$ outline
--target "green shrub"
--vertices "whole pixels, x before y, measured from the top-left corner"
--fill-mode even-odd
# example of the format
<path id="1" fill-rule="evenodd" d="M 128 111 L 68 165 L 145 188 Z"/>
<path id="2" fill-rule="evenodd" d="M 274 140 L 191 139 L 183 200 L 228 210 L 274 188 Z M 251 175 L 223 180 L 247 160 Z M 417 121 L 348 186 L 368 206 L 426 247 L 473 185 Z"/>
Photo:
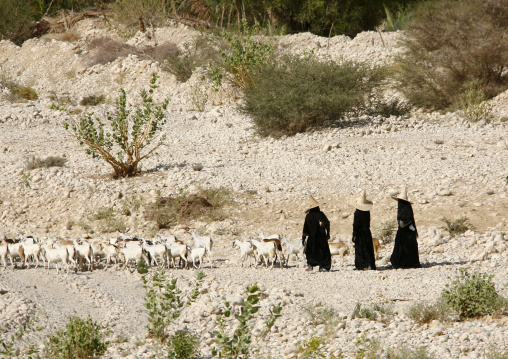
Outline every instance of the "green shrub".
<path id="1" fill-rule="evenodd" d="M 505 35 L 508 29 L 508 8 L 504 2 L 476 0 L 444 0 L 422 2 L 414 9 L 414 17 L 406 29 L 404 44 L 407 51 L 398 61 L 396 77 L 399 82 L 399 88 L 414 105 L 427 109 L 434 110 L 442 110 L 459 106 L 460 95 L 467 90 L 468 83 L 475 80 L 488 100 L 508 88 L 508 73 L 507 69 L 508 59 L 508 39 Z"/>
<path id="2" fill-rule="evenodd" d="M 397 11 L 390 11 L 387 6 L 383 4 L 386 16 L 386 20 L 384 26 L 384 31 L 393 31 L 404 30 L 408 23 L 413 17 L 412 10 L 410 6 L 399 6 Z"/>
<path id="3" fill-rule="evenodd" d="M 382 350 L 381 343 L 378 339 L 372 339 L 367 337 L 367 334 L 363 334 L 363 335 L 355 339 L 355 345 L 358 351 L 354 359 L 376 359 L 380 358 L 382 354 Z"/>
<path id="4" fill-rule="evenodd" d="M 464 319 L 493 314 L 497 313 L 507 308 L 507 300 L 498 294 L 492 280 L 494 276 L 474 270 L 472 273 L 465 268 L 459 268 L 459 274 L 451 284 L 447 284 L 445 288 L 442 292 L 442 297 L 446 303 L 458 313 L 460 319 Z"/>
<path id="5" fill-rule="evenodd" d="M 466 86 L 466 90 L 464 94 L 460 97 L 460 108 L 465 119 L 470 122 L 476 122 L 483 121 L 488 124 L 494 118 L 492 111 L 492 105 L 486 101 L 487 99 L 482 90 L 478 81 L 474 81 Z"/>
<path id="6" fill-rule="evenodd" d="M 508 350 L 502 350 L 498 348 L 494 345 L 489 345 L 485 353 L 485 358 L 488 359 L 508 359 Z"/>
<path id="7" fill-rule="evenodd" d="M 66 158 L 55 156 L 50 156 L 43 159 L 38 158 L 34 156 L 33 155 L 31 159 L 27 159 L 27 163 L 25 167 L 28 170 L 32 170 L 38 168 L 61 167 L 63 167 L 67 160 Z"/>
<path id="8" fill-rule="evenodd" d="M 86 146 L 86 152 L 94 158 L 102 158 L 113 167 L 115 177 L 126 177 L 136 175 L 138 171 L 138 165 L 140 161 L 149 156 L 160 146 L 164 143 L 165 135 L 159 136 L 160 129 L 166 123 L 165 113 L 168 103 L 168 99 L 161 106 L 153 104 L 153 95 L 158 75 L 154 74 L 151 79 L 149 92 L 141 91 L 141 96 L 143 103 L 143 107 L 138 107 L 132 112 L 127 109 L 127 97 L 124 90 L 120 88 L 120 95 L 116 102 L 116 113 L 107 115 L 107 122 L 112 128 L 106 127 L 102 119 L 95 117 L 93 112 L 86 115 L 78 120 L 74 118 L 64 123 L 64 127 L 80 144 Z"/>
<path id="9" fill-rule="evenodd" d="M 111 9 L 116 20 L 125 25 L 132 30 L 143 30 L 146 26 L 146 24 L 150 24 L 156 27 L 163 25 L 170 15 L 176 15 L 176 7 L 180 1 L 141 0 L 117 0 L 111 5 Z"/>
<path id="10" fill-rule="evenodd" d="M 184 50 L 179 52 L 177 56 L 168 57 L 164 59 L 162 69 L 176 76 L 177 80 L 181 82 L 186 82 L 192 75 L 195 69 L 199 67 L 206 68 L 210 63 L 217 64 L 221 62 L 221 58 L 218 49 L 212 42 L 209 37 L 204 36 L 200 36 L 191 43 L 184 44 Z"/>
<path id="11" fill-rule="evenodd" d="M 148 274 L 143 275 L 142 279 L 145 290 L 145 307 L 147 310 L 149 324 L 147 326 L 148 332 L 150 336 L 162 342 L 166 342 L 168 338 L 168 325 L 175 319 L 179 317 L 184 307 L 191 305 L 198 297 L 200 293 L 199 289 L 205 276 L 201 271 L 196 272 L 196 283 L 191 293 L 185 299 L 181 295 L 182 291 L 177 286 L 177 279 L 175 278 L 168 282 L 165 276 L 165 270 L 159 267 L 154 273 L 147 278 Z"/>
<path id="12" fill-rule="evenodd" d="M 340 64 L 329 61 L 319 61 L 309 56 L 303 58 L 296 56 L 289 56 L 278 62 L 274 62 L 258 69 L 253 77 L 253 81 L 244 90 L 244 100 L 243 111 L 252 117 L 259 133 L 264 136 L 273 136 L 292 135 L 336 121 L 347 112 L 355 110 L 364 103 L 366 97 L 381 79 L 381 72 L 376 70 L 369 70 L 365 66 L 345 61 Z"/>
<path id="13" fill-rule="evenodd" d="M 225 308 L 219 316 L 218 319 L 219 330 L 214 332 L 216 337 L 215 342 L 217 346 L 212 347 L 212 355 L 215 357 L 231 359 L 244 358 L 248 358 L 252 341 L 253 320 L 260 307 L 258 305 L 260 299 L 258 294 L 259 288 L 256 282 L 246 288 L 244 301 L 244 305 L 240 307 L 240 314 L 235 314 L 234 309 L 229 302 L 225 302 Z M 273 306 L 270 310 L 270 314 L 265 322 L 265 328 L 257 340 L 264 339 L 281 314 L 282 307 L 278 306 Z M 230 317 L 233 317 L 236 321 L 235 323 Z"/>
<path id="14" fill-rule="evenodd" d="M 451 237 L 464 233 L 469 230 L 474 228 L 473 227 L 469 222 L 469 219 L 465 216 L 462 217 L 453 221 L 449 220 L 445 217 L 442 218 L 442 221 L 446 224 L 446 228 L 443 228 L 448 231 Z"/>
<path id="15" fill-rule="evenodd" d="M 25 0 L 2 0 L 2 4 L 0 7 L 0 40 L 6 39 L 11 41 L 17 45 L 22 45 L 23 42 L 31 37 L 33 32 L 35 29 L 35 20 L 37 16 L 37 12 L 30 6 L 29 6 Z"/>
<path id="16" fill-rule="evenodd" d="M 357 303 L 354 310 L 353 315 L 354 318 L 365 318 L 371 320 L 376 320 L 377 318 L 377 314 L 374 309 L 366 308 L 362 308 L 360 303 Z"/>
<path id="17" fill-rule="evenodd" d="M 412 349 L 405 347 L 401 347 L 394 350 L 388 348 L 386 359 L 432 359 L 436 357 L 431 353 L 429 353 L 426 347 L 420 347 Z"/>
<path id="18" fill-rule="evenodd" d="M 178 195 L 165 197 L 159 196 L 155 202 L 147 207 L 145 214 L 145 218 L 156 222 L 159 228 L 168 228 L 174 224 L 197 219 L 221 220 L 225 219 L 227 214 L 225 208 L 232 201 L 230 192 L 223 187 L 218 189 L 204 189 L 198 194 L 188 194 L 183 191 Z"/>
<path id="19" fill-rule="evenodd" d="M 394 234 L 396 227 L 397 229 L 397 224 L 396 220 L 389 220 L 381 223 L 376 227 L 376 231 L 378 232 L 379 239 L 386 241 Z"/>
<path id="20" fill-rule="evenodd" d="M 328 358 L 327 357 L 325 350 L 326 341 L 322 338 L 316 336 L 312 336 L 308 341 L 299 341 L 297 344 L 299 354 L 298 358 L 305 359 Z M 329 358 L 332 359 L 336 357 L 333 355 Z"/>
<path id="21" fill-rule="evenodd" d="M 424 324 L 432 322 L 434 320 L 438 320 L 444 322 L 451 320 L 453 316 L 453 310 L 444 300 L 439 300 L 434 303 L 418 302 L 408 308 L 407 312 L 407 316 L 411 319 L 420 324 Z"/>
<path id="22" fill-rule="evenodd" d="M 199 349 L 199 341 L 197 336 L 186 331 L 178 331 L 173 335 L 171 336 L 168 345 L 168 359 L 196 359 L 200 356 Z"/>
<path id="23" fill-rule="evenodd" d="M 230 81 L 243 89 L 247 86 L 256 86 L 256 81 L 253 80 L 253 72 L 256 67 L 267 64 L 274 50 L 273 45 L 254 40 L 252 37 L 257 27 L 249 27 L 244 20 L 243 25 L 244 33 L 239 36 L 230 34 L 223 32 L 222 36 L 226 41 L 228 45 L 226 50 L 220 52 L 224 65 L 226 71 L 229 75 Z"/>
<path id="24" fill-rule="evenodd" d="M 66 326 L 66 330 L 58 331 L 50 337 L 45 347 L 44 352 L 45 356 L 52 359 L 81 359 L 96 358 L 101 356 L 106 352 L 109 342 L 104 340 L 108 334 L 104 332 L 102 325 L 95 322 L 90 316 L 85 320 L 75 316 L 71 316 Z"/>
<path id="25" fill-rule="evenodd" d="M 79 104 L 82 106 L 95 106 L 97 105 L 105 102 L 105 96 L 103 95 L 93 95 L 89 96 L 83 97 Z"/>
<path id="26" fill-rule="evenodd" d="M 309 317 L 311 325 L 316 326 L 324 324 L 327 331 L 333 331 L 335 327 L 339 324 L 339 315 L 336 309 L 329 307 L 323 306 L 322 302 L 313 305 L 309 304 L 302 307 L 303 312 Z"/>

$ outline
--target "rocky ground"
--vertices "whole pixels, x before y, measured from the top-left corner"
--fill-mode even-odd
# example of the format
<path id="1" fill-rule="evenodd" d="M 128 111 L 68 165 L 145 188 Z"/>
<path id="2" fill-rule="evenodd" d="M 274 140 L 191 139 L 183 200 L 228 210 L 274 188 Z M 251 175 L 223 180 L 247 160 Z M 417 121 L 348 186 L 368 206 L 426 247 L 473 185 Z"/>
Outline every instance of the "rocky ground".
<path id="1" fill-rule="evenodd" d="M 130 204 L 133 215 L 118 217 L 135 234 L 151 238 L 157 231 L 155 224 L 145 219 L 143 209 L 159 195 L 175 194 L 182 190 L 192 193 L 200 188 L 229 188 L 235 200 L 227 220 L 217 222 L 195 221 L 169 230 L 190 242 L 190 231 L 198 229 L 214 237 L 214 263 L 202 266 L 206 277 L 200 298 L 170 327 L 174 330 L 186 328 L 200 335 L 203 356 L 209 357 L 218 313 L 225 300 L 242 294 L 246 286 L 256 281 L 263 290 L 262 315 L 274 304 L 283 305 L 283 315 L 266 341 L 256 346 L 260 357 L 284 358 L 296 356 L 298 342 L 318 336 L 326 339 L 325 352 L 354 358 L 362 347 L 356 338 L 378 339 L 384 348 L 425 346 L 439 358 L 483 358 L 490 345 L 508 351 L 508 326 L 505 318 L 484 318 L 472 321 L 418 325 L 406 316 L 407 308 L 419 301 L 435 301 L 459 268 L 479 264 L 482 271 L 493 275 L 498 291 L 507 297 L 508 265 L 507 134 L 508 92 L 491 101 L 496 119 L 491 123 L 468 124 L 456 113 L 441 114 L 413 112 L 410 117 L 352 117 L 346 126 L 276 140 L 257 136 L 251 120 L 238 111 L 234 98 L 217 107 L 208 102 L 203 111 L 196 111 L 191 97 L 201 83 L 197 74 L 184 84 L 177 82 L 174 76 L 161 71 L 159 63 L 130 56 L 102 65 L 87 66 L 87 42 L 96 37 L 115 34 L 99 21 L 85 20 L 75 27 L 82 37 L 70 43 L 48 38 L 27 41 L 21 48 L 5 41 L 0 43 L 0 165 L 0 231 L 12 237 L 22 233 L 42 237 L 75 238 L 93 230 L 92 236 L 108 236 L 90 216 L 102 208 L 120 209 Z M 139 273 L 100 268 L 92 272 L 58 273 L 37 268 L 13 270 L 0 271 L 0 337 L 4 343 L 13 342 L 19 356 L 28 348 L 40 348 L 54 331 L 63 328 L 69 315 L 90 316 L 110 326 L 112 342 L 105 357 L 149 358 L 161 356 L 160 348 L 147 336 L 143 286 Z M 396 202 L 389 197 L 406 184 L 419 231 L 421 269 L 393 270 L 387 266 L 393 244 L 385 240 L 377 271 L 354 271 L 352 255 L 342 264 L 337 260 L 330 273 L 304 272 L 302 262 L 292 262 L 289 268 L 243 268 L 231 241 L 256 236 L 257 232 L 285 234 L 293 239 L 300 238 L 308 193 L 314 196 L 330 219 L 334 240 L 350 241 L 353 209 L 347 204 L 364 189 L 375 204 L 371 213 L 374 236 L 380 234 L 379 226 L 396 217 Z M 157 98 L 171 98 L 164 130 L 169 144 L 141 163 L 144 173 L 131 179 L 113 180 L 110 167 L 101 160 L 92 160 L 65 131 L 61 123 L 70 115 L 54 107 L 67 106 L 75 111 L 106 112 L 108 103 L 92 108 L 69 104 L 90 95 L 105 94 L 111 103 L 121 85 L 134 99 L 154 71 L 161 73 Z M 364 33 L 352 40 L 341 36 L 326 40 L 306 33 L 278 38 L 278 48 L 299 53 L 313 49 L 317 55 L 384 64 L 397 52 L 399 33 L 383 34 L 384 46 L 378 33 Z M 170 41 L 181 47 L 200 33 L 180 26 L 157 29 L 151 38 L 139 33 L 127 42 L 135 46 Z M 368 307 L 377 304 L 393 308 L 393 315 L 381 322 L 351 317 L 356 302 Z M 39 100 L 19 103 L 10 101 L 6 80 L 33 87 L 39 95 Z M 319 303 L 326 308 L 335 308 L 337 321 L 333 326 L 313 323 L 305 308 L 317 308 Z M 453 219 L 468 217 L 474 229 L 451 239 L 441 218 Z M 67 158 L 65 166 L 27 170 L 27 159 L 57 156 Z M 194 270 L 171 270 L 167 276 L 178 278 L 185 294 L 194 282 Z"/>

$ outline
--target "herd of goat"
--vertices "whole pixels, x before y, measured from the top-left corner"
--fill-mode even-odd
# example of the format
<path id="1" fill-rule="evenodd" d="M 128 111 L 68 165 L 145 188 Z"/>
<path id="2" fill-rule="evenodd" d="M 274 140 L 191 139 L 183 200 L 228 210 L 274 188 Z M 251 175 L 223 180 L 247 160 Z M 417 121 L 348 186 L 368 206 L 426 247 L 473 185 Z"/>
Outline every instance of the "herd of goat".
<path id="1" fill-rule="evenodd" d="M 173 235 L 157 235 L 151 240 L 134 237 L 130 237 L 120 234 L 116 239 L 100 239 L 82 238 L 68 240 L 57 238 L 42 241 L 32 236 L 21 236 L 15 239 L 9 239 L 3 234 L 0 243 L 0 255 L 5 271 L 9 259 L 13 269 L 17 267 L 19 261 L 22 268 L 32 265 L 39 267 L 42 259 L 44 268 L 49 269 L 53 263 L 58 273 L 59 265 L 68 272 L 72 269 L 76 271 L 93 270 L 95 266 L 102 265 L 105 269 L 113 265 L 117 270 L 122 263 L 123 268 L 133 271 L 142 258 L 149 266 L 162 266 L 166 268 L 189 268 L 191 264 L 195 268 L 200 268 L 205 258 L 213 265 L 212 255 L 213 239 L 209 236 L 201 236 L 192 231 L 192 246 L 188 245 Z M 274 267 L 277 261 L 280 267 L 288 266 L 290 258 L 294 255 L 297 261 L 303 250 L 302 240 L 290 240 L 286 237 L 278 235 L 266 236 L 260 232 L 258 239 L 251 239 L 246 241 L 234 240 L 231 244 L 240 251 L 240 258 L 242 265 L 262 265 Z M 329 243 L 331 254 L 341 256 L 343 261 L 345 255 L 349 253 L 348 245 L 341 242 Z"/>

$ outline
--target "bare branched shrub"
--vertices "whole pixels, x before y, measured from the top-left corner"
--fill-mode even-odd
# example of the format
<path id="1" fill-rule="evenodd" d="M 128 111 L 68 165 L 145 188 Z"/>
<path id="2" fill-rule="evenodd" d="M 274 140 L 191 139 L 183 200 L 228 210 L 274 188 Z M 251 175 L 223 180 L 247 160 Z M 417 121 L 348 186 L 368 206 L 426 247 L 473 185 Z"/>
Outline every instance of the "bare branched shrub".
<path id="1" fill-rule="evenodd" d="M 407 51 L 404 56 L 399 59 L 397 77 L 400 89 L 412 103 L 420 107 L 434 110 L 458 106 L 459 97 L 466 89 L 468 81 L 477 80 L 481 89 L 487 98 L 492 98 L 508 88 L 508 38 L 506 34 L 508 27 L 508 6 L 506 1 L 460 0 L 425 1 L 415 8 L 413 21 L 409 23 L 404 41 Z"/>

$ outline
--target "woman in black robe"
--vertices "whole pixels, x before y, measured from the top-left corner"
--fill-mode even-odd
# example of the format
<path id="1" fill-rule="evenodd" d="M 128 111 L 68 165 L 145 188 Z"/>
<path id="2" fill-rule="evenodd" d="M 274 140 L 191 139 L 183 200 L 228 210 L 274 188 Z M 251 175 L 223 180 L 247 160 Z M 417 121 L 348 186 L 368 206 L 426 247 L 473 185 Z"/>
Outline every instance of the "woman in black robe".
<path id="1" fill-rule="evenodd" d="M 352 204 L 356 209 L 354 214 L 352 242 L 354 242 L 355 250 L 355 268 L 359 270 L 369 269 L 376 270 L 375 261 L 375 257 L 371 231 L 370 228 L 370 210 L 372 207 L 373 203 L 366 199 L 366 191 L 363 191 L 362 195 L 354 202 Z"/>
<path id="2" fill-rule="evenodd" d="M 390 260 L 393 268 L 421 268 L 421 265 L 419 261 L 419 256 L 417 239 L 418 235 L 411 204 L 408 200 L 407 191 L 405 188 L 400 196 L 392 197 L 398 201 L 398 209 L 397 218 L 398 228 L 395 239 L 394 248 Z"/>
<path id="3" fill-rule="evenodd" d="M 329 271 L 331 267 L 331 255 L 328 243 L 328 239 L 330 238 L 330 222 L 324 213 L 320 210 L 318 202 L 311 196 L 310 197 L 311 208 L 306 211 L 306 214 L 302 237 L 302 242 L 305 248 L 305 253 L 307 261 L 309 267 L 305 270 L 312 271 L 314 266 L 319 266 L 319 271 Z"/>

